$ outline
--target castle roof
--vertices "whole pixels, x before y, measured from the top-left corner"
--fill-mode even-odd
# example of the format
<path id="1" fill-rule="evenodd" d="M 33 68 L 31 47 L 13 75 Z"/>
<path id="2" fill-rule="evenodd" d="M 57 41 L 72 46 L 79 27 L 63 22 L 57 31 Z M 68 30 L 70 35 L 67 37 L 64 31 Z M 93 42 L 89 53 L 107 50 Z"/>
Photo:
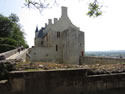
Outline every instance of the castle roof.
<path id="1" fill-rule="evenodd" d="M 67 7 L 62 7 L 62 14 L 60 19 L 59 17 L 59 21 L 57 18 L 54 18 L 54 24 L 52 24 L 52 19 L 49 19 L 48 22 L 48 26 L 46 23 L 45 28 L 40 29 L 40 30 L 37 37 L 39 38 L 43 38 L 51 31 L 60 31 L 60 32 L 65 30 L 69 28 L 70 27 L 72 27 L 76 29 L 80 29 L 74 25 L 73 25 L 68 16 L 67 11 Z"/>
<path id="2" fill-rule="evenodd" d="M 44 34 L 43 30 L 44 32 L 45 28 L 41 28 L 39 31 L 38 36 L 38 38 L 43 38 L 45 34 Z"/>
<path id="3" fill-rule="evenodd" d="M 38 27 L 37 25 L 35 32 L 38 32 Z"/>

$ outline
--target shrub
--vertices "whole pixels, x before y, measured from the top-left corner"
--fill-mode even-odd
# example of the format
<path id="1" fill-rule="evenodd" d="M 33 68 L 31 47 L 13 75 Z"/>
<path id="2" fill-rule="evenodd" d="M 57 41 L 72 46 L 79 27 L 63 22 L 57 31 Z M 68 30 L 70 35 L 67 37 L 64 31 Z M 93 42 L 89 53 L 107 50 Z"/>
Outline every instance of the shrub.
<path id="1" fill-rule="evenodd" d="M 6 44 L 0 44 L 0 53 L 8 51 L 16 48 L 15 46 Z"/>
<path id="2" fill-rule="evenodd" d="M 12 45 L 17 47 L 18 46 L 18 42 L 16 40 L 9 38 L 0 38 L 0 44 L 5 44 Z"/>
<path id="3" fill-rule="evenodd" d="M 15 70 L 15 62 L 13 61 L 1 61 L 0 64 L 0 80 L 8 79 L 8 73 L 11 71 Z"/>

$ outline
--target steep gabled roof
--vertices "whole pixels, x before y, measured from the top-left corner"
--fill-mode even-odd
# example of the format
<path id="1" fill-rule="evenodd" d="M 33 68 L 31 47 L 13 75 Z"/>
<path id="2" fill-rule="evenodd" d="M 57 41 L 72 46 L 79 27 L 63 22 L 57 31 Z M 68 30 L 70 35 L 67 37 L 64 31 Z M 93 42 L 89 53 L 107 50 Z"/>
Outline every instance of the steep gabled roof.
<path id="1" fill-rule="evenodd" d="M 45 28 L 41 28 L 39 31 L 38 36 L 38 38 L 43 38 L 44 34 L 44 32 L 42 32 L 46 29 Z"/>
<path id="2" fill-rule="evenodd" d="M 38 32 L 38 27 L 37 25 L 35 32 Z"/>

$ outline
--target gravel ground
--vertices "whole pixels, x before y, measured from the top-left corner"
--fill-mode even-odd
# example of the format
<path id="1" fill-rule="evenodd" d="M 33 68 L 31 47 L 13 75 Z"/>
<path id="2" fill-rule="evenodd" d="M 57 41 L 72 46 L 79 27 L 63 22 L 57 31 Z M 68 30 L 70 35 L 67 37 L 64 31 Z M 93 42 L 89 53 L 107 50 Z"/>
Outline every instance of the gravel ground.
<path id="1" fill-rule="evenodd" d="M 82 69 L 86 69 L 88 70 L 88 74 L 103 74 L 118 73 L 125 72 L 125 64 L 110 64 L 102 65 L 98 64 L 92 65 L 77 65 L 65 64 L 61 64 L 51 63 L 53 62 L 49 63 L 45 62 L 40 62 L 32 63 L 32 64 L 28 62 L 24 62 L 22 63 L 18 63 L 16 66 L 16 70 L 20 70 L 18 71 L 25 70 L 29 71 L 42 70 L 54 70 L 52 69 L 56 70 L 55 69 L 59 70 L 60 69 L 75 69 L 79 68 Z"/>

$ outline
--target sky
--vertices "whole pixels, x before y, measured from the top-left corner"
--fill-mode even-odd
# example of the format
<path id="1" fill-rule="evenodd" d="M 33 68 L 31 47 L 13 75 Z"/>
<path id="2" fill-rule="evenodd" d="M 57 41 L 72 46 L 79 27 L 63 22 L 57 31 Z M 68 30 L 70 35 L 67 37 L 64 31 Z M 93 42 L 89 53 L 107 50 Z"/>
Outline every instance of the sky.
<path id="1" fill-rule="evenodd" d="M 102 16 L 95 18 L 91 17 L 93 18 L 88 17 L 86 14 L 88 10 L 88 4 L 90 0 L 63 0 L 65 1 L 60 0 L 59 5 L 57 6 L 53 6 L 53 8 L 46 9 L 42 11 L 42 14 L 40 14 L 38 10 L 33 9 L 29 9 L 25 7 L 24 8 L 24 4 L 25 0 L 0 0 L 0 14 L 2 14 L 6 16 L 8 16 L 12 13 L 15 13 L 20 18 L 20 22 L 19 22 L 23 27 L 24 31 L 26 35 L 25 35 L 27 42 L 30 46 L 30 47 L 34 45 L 34 40 L 36 25 L 40 30 L 40 28 L 45 26 L 45 23 L 48 23 L 48 19 L 59 18 L 60 18 L 61 14 L 61 6 L 65 6 L 68 7 L 68 15 L 73 24 L 80 28 L 80 30 L 85 32 L 85 51 L 99 51 L 118 50 L 125 50 L 125 42 L 124 44 L 125 38 L 125 10 L 124 12 L 125 6 L 125 0 L 101 0 L 103 3 L 104 7 L 102 8 L 103 14 Z"/>

